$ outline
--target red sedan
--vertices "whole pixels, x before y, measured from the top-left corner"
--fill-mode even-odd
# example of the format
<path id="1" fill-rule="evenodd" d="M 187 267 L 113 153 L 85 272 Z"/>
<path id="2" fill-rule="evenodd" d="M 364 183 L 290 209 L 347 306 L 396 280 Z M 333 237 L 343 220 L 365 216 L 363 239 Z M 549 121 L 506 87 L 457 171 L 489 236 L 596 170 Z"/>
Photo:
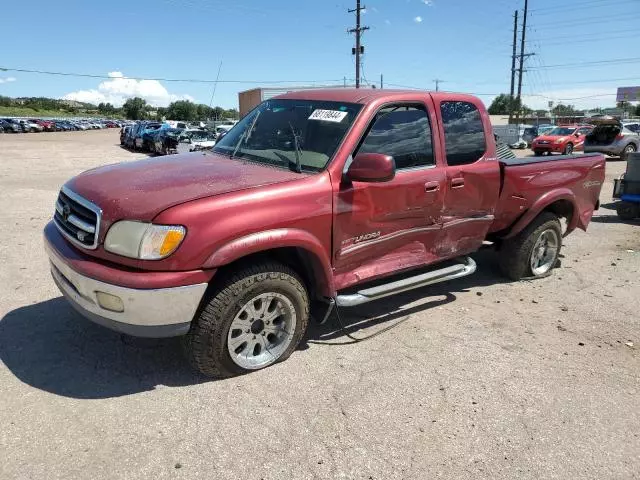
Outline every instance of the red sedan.
<path id="1" fill-rule="evenodd" d="M 537 156 L 547 153 L 561 153 L 567 155 L 571 154 L 575 151 L 580 151 L 584 149 L 584 145 L 585 137 L 592 131 L 594 127 L 589 125 L 566 125 L 556 127 L 544 135 L 538 137 L 533 140 L 531 148 Z"/>

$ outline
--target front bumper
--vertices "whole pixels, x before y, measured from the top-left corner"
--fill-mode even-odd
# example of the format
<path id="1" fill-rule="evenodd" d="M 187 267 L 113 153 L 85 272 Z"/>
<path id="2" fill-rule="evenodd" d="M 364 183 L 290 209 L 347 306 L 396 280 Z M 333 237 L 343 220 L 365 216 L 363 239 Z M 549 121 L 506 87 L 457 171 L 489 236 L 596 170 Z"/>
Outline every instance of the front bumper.
<path id="1" fill-rule="evenodd" d="M 207 283 L 197 284 L 170 288 L 142 289 L 127 288 L 103 282 L 81 274 L 70 267 L 59 253 L 45 239 L 45 248 L 50 260 L 53 279 L 63 295 L 80 314 L 92 321 L 111 329 L 133 336 L 158 338 L 183 335 L 187 333 L 207 287 Z M 122 302 L 122 311 L 114 311 L 104 308 L 99 304 L 97 291 L 119 298 Z"/>
<path id="2" fill-rule="evenodd" d="M 565 145 L 563 144 L 555 144 L 551 143 L 549 144 L 533 144 L 531 148 L 531 149 L 535 151 L 548 152 L 560 153 L 564 151 Z"/>

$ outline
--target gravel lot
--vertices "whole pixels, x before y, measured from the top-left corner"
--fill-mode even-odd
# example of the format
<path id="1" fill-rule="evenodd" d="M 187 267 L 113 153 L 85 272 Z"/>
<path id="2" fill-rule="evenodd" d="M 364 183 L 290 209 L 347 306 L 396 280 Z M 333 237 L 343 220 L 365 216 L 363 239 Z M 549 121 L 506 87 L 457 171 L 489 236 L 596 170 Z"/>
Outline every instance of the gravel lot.
<path id="1" fill-rule="evenodd" d="M 396 327 L 367 341 L 353 344 L 332 325 L 311 328 L 307 343 L 286 362 L 263 371 L 230 380 L 211 381 L 194 374 L 182 359 L 178 341 L 129 339 L 83 320 L 62 300 L 51 279 L 40 233 L 51 214 L 59 186 L 69 177 L 93 166 L 142 157 L 119 148 L 117 130 L 0 136 L 0 185 L 3 195 L 0 223 L 5 229 L 0 252 L 0 479 L 62 479 L 139 478 L 284 479 L 288 478 L 407 479 L 623 479 L 640 478 L 640 314 L 640 224 L 622 224 L 609 207 L 613 178 L 625 170 L 624 162 L 610 160 L 601 203 L 587 234 L 580 231 L 565 239 L 562 266 L 551 277 L 533 282 L 508 283 L 497 274 L 492 251 L 475 254 L 480 270 L 476 275 L 348 311 L 348 323 L 365 328 L 356 335 L 370 334 L 398 322 Z"/>

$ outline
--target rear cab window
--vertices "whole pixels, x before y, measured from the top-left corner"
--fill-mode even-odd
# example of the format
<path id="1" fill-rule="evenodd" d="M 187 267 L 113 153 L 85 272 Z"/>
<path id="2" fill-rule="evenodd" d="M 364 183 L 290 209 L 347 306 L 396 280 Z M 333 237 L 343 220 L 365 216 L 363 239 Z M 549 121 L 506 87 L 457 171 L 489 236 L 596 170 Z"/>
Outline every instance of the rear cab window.
<path id="1" fill-rule="evenodd" d="M 444 133 L 446 162 L 450 166 L 464 165 L 475 163 L 485 155 L 487 149 L 487 145 L 484 128 L 480 112 L 475 104 L 465 101 L 443 101 L 440 105 Z"/>

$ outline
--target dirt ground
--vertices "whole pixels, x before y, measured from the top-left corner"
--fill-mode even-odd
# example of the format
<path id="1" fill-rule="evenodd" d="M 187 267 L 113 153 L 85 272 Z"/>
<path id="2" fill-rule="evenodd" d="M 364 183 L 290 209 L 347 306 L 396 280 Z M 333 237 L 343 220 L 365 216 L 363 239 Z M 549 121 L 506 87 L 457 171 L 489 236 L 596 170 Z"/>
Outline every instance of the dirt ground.
<path id="1" fill-rule="evenodd" d="M 397 326 L 367 341 L 352 343 L 332 324 L 312 327 L 306 343 L 285 363 L 238 378 L 215 382 L 194 374 L 183 361 L 177 339 L 145 340 L 123 337 L 80 318 L 60 296 L 51 279 L 40 233 L 52 213 L 58 189 L 69 176 L 98 165 L 142 157 L 119 148 L 117 130 L 0 136 L 0 188 L 2 192 L 0 262 L 0 479 L 104 479 L 173 478 L 252 479 L 625 479 L 640 478 L 640 271 L 640 224 L 620 222 L 611 208 L 612 179 L 625 170 L 624 162 L 609 161 L 599 209 L 587 233 L 579 231 L 564 240 L 562 265 L 551 277 L 531 282 L 508 283 L 496 272 L 494 252 L 483 251 L 474 256 L 480 270 L 473 276 L 345 311 L 361 337 L 391 325 Z"/>

